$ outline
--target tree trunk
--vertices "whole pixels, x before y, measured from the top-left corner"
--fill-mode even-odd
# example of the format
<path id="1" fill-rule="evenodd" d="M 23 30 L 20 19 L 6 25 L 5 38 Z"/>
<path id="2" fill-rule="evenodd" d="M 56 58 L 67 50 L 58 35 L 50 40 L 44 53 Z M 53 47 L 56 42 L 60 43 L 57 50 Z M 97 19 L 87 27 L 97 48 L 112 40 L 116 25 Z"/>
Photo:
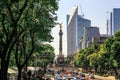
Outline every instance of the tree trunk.
<path id="1" fill-rule="evenodd" d="M 21 80 L 21 79 L 22 75 L 21 77 L 22 69 L 23 68 L 18 68 L 18 76 L 17 80 Z"/>
<path id="2" fill-rule="evenodd" d="M 115 71 L 115 79 L 118 79 L 118 68 L 116 67 L 114 71 Z"/>
<path id="3" fill-rule="evenodd" d="M 1 69 L 0 76 L 0 80 L 7 80 L 7 74 L 8 66 L 8 62 L 7 61 L 3 61 L 2 59 L 1 64 Z"/>
<path id="4" fill-rule="evenodd" d="M 97 68 L 99 67 L 95 66 L 95 73 L 97 73 Z"/>

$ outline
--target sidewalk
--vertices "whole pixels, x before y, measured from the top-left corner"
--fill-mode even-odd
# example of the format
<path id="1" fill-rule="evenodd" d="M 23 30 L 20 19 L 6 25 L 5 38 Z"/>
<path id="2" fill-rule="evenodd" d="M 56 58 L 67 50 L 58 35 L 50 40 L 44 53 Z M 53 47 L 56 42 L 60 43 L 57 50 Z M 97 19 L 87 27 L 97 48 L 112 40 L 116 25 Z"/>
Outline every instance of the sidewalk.
<path id="1" fill-rule="evenodd" d="M 115 80 L 115 78 L 113 76 L 105 77 L 97 75 L 95 75 L 95 80 Z"/>
<path id="2" fill-rule="evenodd" d="M 115 77 L 113 76 L 105 77 L 97 75 L 93 75 L 95 76 L 95 80 L 115 80 Z M 82 68 L 76 68 L 81 71 L 82 71 Z"/>

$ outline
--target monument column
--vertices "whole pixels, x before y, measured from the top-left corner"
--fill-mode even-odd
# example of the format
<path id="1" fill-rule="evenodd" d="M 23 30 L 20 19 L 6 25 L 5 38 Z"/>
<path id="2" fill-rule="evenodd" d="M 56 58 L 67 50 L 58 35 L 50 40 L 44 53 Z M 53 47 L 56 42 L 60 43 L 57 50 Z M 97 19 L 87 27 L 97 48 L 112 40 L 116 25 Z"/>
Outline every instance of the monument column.
<path id="1" fill-rule="evenodd" d="M 58 25 L 60 25 L 59 38 L 59 55 L 62 55 L 62 34 L 63 36 L 62 28 L 62 24 L 62 23 Z"/>
<path id="2" fill-rule="evenodd" d="M 62 65 L 64 62 L 64 56 L 62 50 L 62 34 L 63 36 L 62 27 L 62 23 L 58 23 L 60 27 L 59 34 L 59 54 L 57 58 L 57 61 L 58 65 Z"/>

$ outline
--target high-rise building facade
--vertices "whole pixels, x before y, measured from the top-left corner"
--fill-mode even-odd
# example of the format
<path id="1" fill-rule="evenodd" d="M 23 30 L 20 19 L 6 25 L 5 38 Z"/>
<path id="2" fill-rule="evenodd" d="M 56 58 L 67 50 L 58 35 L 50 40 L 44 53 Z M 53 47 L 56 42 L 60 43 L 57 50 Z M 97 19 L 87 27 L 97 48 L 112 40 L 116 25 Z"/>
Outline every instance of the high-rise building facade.
<path id="1" fill-rule="evenodd" d="M 77 23 L 75 22 L 77 22 L 78 8 L 77 6 L 74 6 L 71 11 L 70 15 L 67 15 L 67 56 L 73 55 L 75 53 L 76 49 L 76 29 Z"/>
<path id="2" fill-rule="evenodd" d="M 112 13 L 111 11 L 110 18 L 110 30 L 109 28 L 110 32 L 110 34 L 111 32 L 113 36 L 117 30 L 120 30 L 120 8 L 115 8 L 114 8 Z"/>
<path id="3" fill-rule="evenodd" d="M 83 49 L 89 47 L 92 43 L 92 38 L 95 37 L 100 36 L 99 28 L 97 27 L 93 27 L 89 26 L 91 27 L 84 27 L 83 35 L 82 48 Z"/>
<path id="4" fill-rule="evenodd" d="M 83 29 L 84 27 L 88 27 L 91 26 L 91 21 L 82 17 L 79 15 L 78 14 L 78 7 L 76 6 L 74 6 L 71 11 L 70 15 L 67 15 L 67 56 L 72 55 L 75 53 L 76 53 L 77 49 L 81 47 L 81 45 L 82 45 L 80 41 L 82 38 L 83 33 Z"/>
<path id="5" fill-rule="evenodd" d="M 112 25 L 112 11 L 110 14 L 110 25 L 108 29 L 110 29 L 108 31 L 110 32 L 107 34 L 112 35 L 113 30 Z"/>
<path id="6" fill-rule="evenodd" d="M 79 15 L 77 17 L 77 48 L 81 49 L 82 47 L 82 42 L 83 34 L 83 30 L 86 26 L 87 27 L 91 26 L 91 21 L 82 17 Z"/>
<path id="7" fill-rule="evenodd" d="M 92 43 L 94 43 L 103 44 L 107 38 L 108 40 L 108 38 L 113 36 L 106 34 L 105 34 L 101 34 L 98 36 L 96 36 L 92 38 Z"/>

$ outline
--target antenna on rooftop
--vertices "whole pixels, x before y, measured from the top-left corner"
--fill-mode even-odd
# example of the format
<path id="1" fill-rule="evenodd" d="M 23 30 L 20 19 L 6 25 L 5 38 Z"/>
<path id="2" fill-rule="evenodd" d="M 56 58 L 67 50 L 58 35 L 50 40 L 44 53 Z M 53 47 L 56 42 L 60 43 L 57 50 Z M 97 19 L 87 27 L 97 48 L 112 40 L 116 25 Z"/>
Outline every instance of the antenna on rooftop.
<path id="1" fill-rule="evenodd" d="M 80 3 L 80 6 L 81 16 L 84 17 L 84 13 L 82 12 L 82 8 Z"/>

